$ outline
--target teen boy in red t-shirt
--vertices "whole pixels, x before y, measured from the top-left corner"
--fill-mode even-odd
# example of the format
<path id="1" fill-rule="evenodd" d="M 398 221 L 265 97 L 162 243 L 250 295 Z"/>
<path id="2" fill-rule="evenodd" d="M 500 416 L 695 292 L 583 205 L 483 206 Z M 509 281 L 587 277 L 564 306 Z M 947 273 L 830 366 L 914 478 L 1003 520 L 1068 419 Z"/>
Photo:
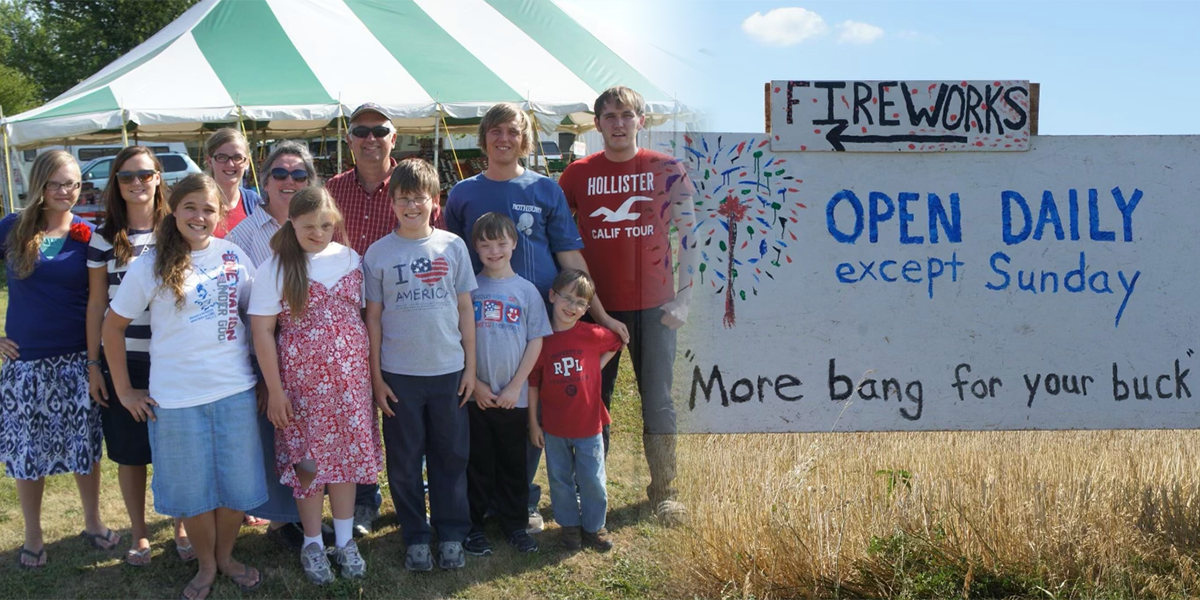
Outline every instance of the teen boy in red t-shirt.
<path id="1" fill-rule="evenodd" d="M 641 399 L 644 426 L 643 441 L 652 481 L 646 492 L 659 518 L 670 524 L 684 517 L 684 507 L 676 501 L 674 488 L 676 419 L 671 393 L 676 345 L 676 330 L 686 322 L 697 253 L 688 242 L 694 223 L 692 195 L 694 190 L 682 162 L 671 156 L 637 146 L 637 135 L 644 125 L 644 101 L 636 91 L 620 86 L 608 89 L 594 102 L 595 122 L 604 139 L 604 150 L 569 165 L 559 182 L 576 217 L 584 246 L 582 252 L 609 315 L 625 324 L 629 332 L 629 349 Z M 602 391 L 604 404 L 609 407 L 620 361 L 619 355 L 604 368 Z M 679 231 L 679 284 L 676 283 L 670 231 L 672 225 Z M 609 433 L 605 427 L 604 438 L 606 451 Z"/>
<path id="2" fill-rule="evenodd" d="M 552 304 L 551 335 L 545 338 L 539 359 L 530 375 L 528 396 L 530 441 L 534 446 L 545 449 L 547 471 L 555 520 L 562 526 L 562 544 L 569 549 L 578 549 L 582 543 L 601 551 L 612 549 L 612 543 L 605 528 L 607 505 L 605 461 L 601 431 L 612 421 L 600 395 L 600 370 L 623 346 L 619 337 L 608 329 L 579 320 L 587 311 L 595 292 L 594 283 L 584 271 L 565 268 L 554 280 L 549 295 Z M 541 424 L 537 418 L 539 402 L 541 406 Z"/>

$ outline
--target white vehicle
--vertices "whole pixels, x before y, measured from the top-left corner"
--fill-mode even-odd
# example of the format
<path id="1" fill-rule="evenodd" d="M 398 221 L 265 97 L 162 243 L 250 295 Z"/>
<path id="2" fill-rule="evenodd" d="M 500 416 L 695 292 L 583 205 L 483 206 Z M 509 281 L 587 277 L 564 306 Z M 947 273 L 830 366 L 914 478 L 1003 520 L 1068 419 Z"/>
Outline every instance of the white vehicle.
<path id="1" fill-rule="evenodd" d="M 14 151 L 10 154 L 11 174 L 13 181 L 13 192 L 16 197 L 15 208 L 24 207 L 27 192 L 26 187 L 33 162 L 39 154 L 52 150 L 66 150 L 72 154 L 81 166 L 97 158 L 115 156 L 124 146 L 120 144 L 99 144 L 101 145 L 51 146 L 21 151 Z M 187 156 L 187 147 L 181 142 L 142 143 L 157 154 L 173 152 Z M 3 192 L 7 194 L 7 187 Z"/>

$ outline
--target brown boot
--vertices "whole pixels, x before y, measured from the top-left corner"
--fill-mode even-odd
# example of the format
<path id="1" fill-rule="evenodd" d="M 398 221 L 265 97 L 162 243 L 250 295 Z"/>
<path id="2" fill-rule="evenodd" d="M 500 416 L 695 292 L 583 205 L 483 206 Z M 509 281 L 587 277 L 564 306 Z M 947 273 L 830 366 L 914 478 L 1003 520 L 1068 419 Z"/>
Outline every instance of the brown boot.
<path id="1" fill-rule="evenodd" d="M 574 551 L 581 549 L 582 539 L 582 528 L 577 526 L 562 527 L 560 542 L 565 549 Z"/>
<path id="2" fill-rule="evenodd" d="M 602 527 L 595 533 L 583 531 L 582 540 L 583 544 L 600 552 L 607 552 L 613 548 L 613 544 L 606 529 Z"/>

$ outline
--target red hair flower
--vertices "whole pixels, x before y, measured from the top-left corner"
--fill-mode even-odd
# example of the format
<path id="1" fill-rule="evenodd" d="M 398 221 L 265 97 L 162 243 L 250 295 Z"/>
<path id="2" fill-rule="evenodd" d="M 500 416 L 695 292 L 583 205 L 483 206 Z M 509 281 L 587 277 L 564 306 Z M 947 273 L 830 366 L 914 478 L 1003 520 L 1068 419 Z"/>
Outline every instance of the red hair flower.
<path id="1" fill-rule="evenodd" d="M 84 243 L 89 243 L 92 236 L 92 229 L 83 223 L 78 222 L 71 225 L 69 229 L 69 237 L 74 240 Z"/>

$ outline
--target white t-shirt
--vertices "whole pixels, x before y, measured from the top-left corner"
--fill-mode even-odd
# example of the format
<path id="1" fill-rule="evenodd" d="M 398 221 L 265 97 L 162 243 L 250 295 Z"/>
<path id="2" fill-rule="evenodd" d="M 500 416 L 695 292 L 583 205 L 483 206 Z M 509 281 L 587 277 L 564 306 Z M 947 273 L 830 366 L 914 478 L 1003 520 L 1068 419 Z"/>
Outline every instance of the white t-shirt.
<path id="1" fill-rule="evenodd" d="M 322 284 L 328 289 L 334 287 L 341 278 L 352 271 L 360 268 L 361 258 L 355 250 L 332 241 L 325 249 L 318 253 L 306 253 L 308 260 L 308 279 Z M 283 299 L 282 295 L 283 279 L 278 270 L 278 256 L 273 256 L 259 266 L 256 277 L 253 294 L 251 295 L 248 313 L 252 315 L 269 316 L 280 314 L 283 309 Z"/>
<path id="2" fill-rule="evenodd" d="M 156 253 L 147 253 L 130 268 L 110 305 L 110 310 L 126 318 L 137 316 L 149 306 L 151 331 L 150 354 L 152 359 L 149 394 L 163 409 L 186 408 L 210 403 L 254 387 L 257 381 L 250 365 L 247 330 L 237 311 L 247 306 L 255 270 L 247 255 L 236 244 L 213 237 L 207 249 L 190 253 L 193 266 L 184 283 L 186 298 L 183 309 L 177 310 L 173 292 L 162 287 L 153 270 Z"/>

